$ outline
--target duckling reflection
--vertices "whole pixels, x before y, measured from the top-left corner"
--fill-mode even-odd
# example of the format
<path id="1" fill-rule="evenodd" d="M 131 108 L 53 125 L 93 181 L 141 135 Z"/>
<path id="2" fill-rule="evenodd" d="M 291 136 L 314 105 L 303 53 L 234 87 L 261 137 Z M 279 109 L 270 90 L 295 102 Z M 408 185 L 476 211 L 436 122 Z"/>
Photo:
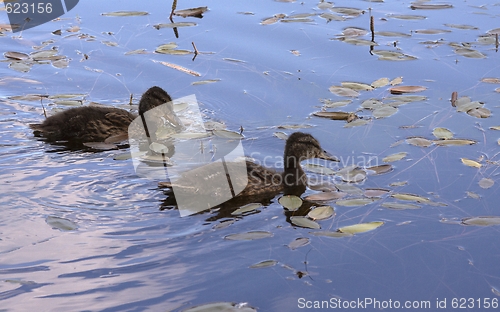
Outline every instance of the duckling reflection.
<path id="1" fill-rule="evenodd" d="M 280 172 L 261 166 L 253 162 L 247 160 L 246 164 L 247 176 L 242 177 L 236 176 L 230 176 L 225 172 L 218 172 L 219 175 L 226 175 L 227 179 L 231 179 L 232 185 L 239 185 L 242 181 L 234 181 L 234 179 L 244 179 L 244 183 L 248 181 L 244 189 L 232 199 L 219 206 L 220 207 L 231 207 L 236 208 L 244 203 L 255 202 L 269 203 L 272 198 L 279 193 L 283 193 L 286 195 L 295 195 L 299 196 L 306 190 L 307 182 L 307 176 L 301 167 L 300 162 L 307 159 L 316 158 L 320 158 L 328 160 L 337 160 L 322 149 L 318 141 L 310 134 L 299 132 L 295 132 L 289 136 L 286 142 L 284 153 L 284 171 Z M 181 188 L 187 192 L 191 191 L 196 192 L 197 197 L 205 191 L 207 197 L 214 196 L 214 189 L 209 187 L 206 180 L 195 179 L 187 181 L 185 180 L 180 184 L 173 184 L 169 182 L 162 182 L 158 186 L 170 189 L 165 191 L 168 196 L 163 205 L 164 209 L 172 205 L 176 205 L 175 197 L 172 190 L 176 188 Z M 192 175 L 195 176 L 206 176 L 201 172 Z M 217 177 L 212 173 L 213 180 L 217 182 Z"/>
<path id="2" fill-rule="evenodd" d="M 49 117 L 40 124 L 29 124 L 30 128 L 34 130 L 34 135 L 38 137 L 42 137 L 49 142 L 65 141 L 78 144 L 89 142 L 114 142 L 126 140 L 128 137 L 128 128 L 131 123 L 137 116 L 125 110 L 111 107 L 86 106 L 66 110 Z M 142 116 L 149 110 L 166 103 L 167 107 L 165 115 L 157 118 L 162 117 L 175 127 L 181 127 L 173 111 L 173 103 L 169 94 L 160 87 L 155 86 L 150 88 L 143 94 L 139 103 L 139 115 Z"/>

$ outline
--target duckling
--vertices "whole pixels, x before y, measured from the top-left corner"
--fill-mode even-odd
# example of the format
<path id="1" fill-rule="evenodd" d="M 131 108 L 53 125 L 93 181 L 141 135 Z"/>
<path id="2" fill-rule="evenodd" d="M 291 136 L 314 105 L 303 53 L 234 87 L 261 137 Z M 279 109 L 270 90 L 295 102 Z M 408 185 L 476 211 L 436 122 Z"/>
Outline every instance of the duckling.
<path id="1" fill-rule="evenodd" d="M 130 124 L 137 116 L 125 110 L 111 107 L 86 106 L 66 110 L 49 117 L 40 124 L 30 124 L 29 127 L 34 130 L 34 135 L 38 137 L 44 137 L 48 141 L 67 141 L 83 143 L 88 142 L 103 142 L 109 138 L 127 138 L 128 128 Z M 173 113 L 173 105 L 172 100 L 168 93 L 159 87 L 155 86 L 150 88 L 143 94 L 139 103 L 139 115 L 142 115 L 149 110 L 160 105 L 167 103 L 167 110 Z"/>
<path id="2" fill-rule="evenodd" d="M 300 162 L 307 159 L 316 158 L 337 161 L 337 159 L 326 152 L 322 149 L 318 141 L 310 134 L 299 132 L 295 132 L 289 136 L 286 142 L 284 153 L 284 171 L 280 172 L 261 166 L 253 162 L 246 160 L 247 177 L 230 176 L 221 171 L 216 173 L 211 172 L 211 177 L 215 181 L 219 180 L 214 175 L 226 175 L 228 180 L 230 179 L 232 185 L 244 185 L 246 178 L 248 182 L 243 190 L 227 203 L 232 202 L 236 202 L 240 203 L 249 200 L 271 198 L 277 194 L 282 192 L 286 195 L 291 194 L 300 196 L 306 190 L 307 182 L 307 176 L 301 167 Z M 185 179 L 179 184 L 180 179 L 172 186 L 172 182 L 160 182 L 159 187 L 164 188 L 169 188 L 176 191 L 180 189 L 184 197 L 191 189 L 194 197 L 204 196 L 211 197 L 223 192 L 223 190 L 214 190 L 214 185 L 209 183 L 204 179 Z M 202 167 L 188 172 L 189 175 L 195 177 L 204 177 L 203 171 L 204 167 Z M 172 199 L 164 203 L 166 204 L 175 204 Z M 203 189 L 207 189 L 205 194 L 203 194 Z M 234 194 L 234 189 L 230 191 Z M 199 185 L 201 181 L 203 185 Z"/>

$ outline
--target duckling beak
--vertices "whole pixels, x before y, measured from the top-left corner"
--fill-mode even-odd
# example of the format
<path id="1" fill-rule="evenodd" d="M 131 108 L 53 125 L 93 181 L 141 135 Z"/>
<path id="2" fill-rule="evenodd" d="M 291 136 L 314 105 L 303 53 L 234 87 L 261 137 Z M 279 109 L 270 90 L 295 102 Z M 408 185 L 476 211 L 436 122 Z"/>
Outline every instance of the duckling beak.
<path id="1" fill-rule="evenodd" d="M 327 160 L 339 162 L 339 159 L 335 156 L 334 156 L 329 153 L 325 151 L 322 151 L 320 155 L 318 155 L 318 159 L 319 158 Z"/>

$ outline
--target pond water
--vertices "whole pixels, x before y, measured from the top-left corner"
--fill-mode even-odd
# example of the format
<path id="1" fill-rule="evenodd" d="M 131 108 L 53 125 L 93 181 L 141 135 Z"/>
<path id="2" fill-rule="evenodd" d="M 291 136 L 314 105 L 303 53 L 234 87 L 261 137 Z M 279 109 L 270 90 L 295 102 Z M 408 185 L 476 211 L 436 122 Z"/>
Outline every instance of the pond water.
<path id="1" fill-rule="evenodd" d="M 499 85 L 499 61 L 498 43 L 500 3 L 472 1 L 450 2 L 452 8 L 412 10 L 408 1 L 372 2 L 359 0 L 333 4 L 311 1 L 265 1 L 250 2 L 224 1 L 190 1 L 188 7 L 209 6 L 202 18 L 173 16 L 174 22 L 189 22 L 197 25 L 177 28 L 178 38 L 170 27 L 156 29 L 154 25 L 168 23 L 172 3 L 125 1 L 81 1 L 73 10 L 56 20 L 16 34 L 1 28 L 1 52 L 31 53 L 37 50 L 57 50 L 64 60 L 14 63 L 7 57 L 0 64 L 0 311 L 101 311 L 177 311 L 212 302 L 233 302 L 262 311 L 298 311 L 319 305 L 323 311 L 340 305 L 376 309 L 401 306 L 474 310 L 497 307 L 500 294 L 500 226 L 463 225 L 464 218 L 483 216 L 499 217 L 499 134 Z M 313 134 L 326 150 L 340 158 L 339 168 L 353 163 L 365 167 L 384 164 L 383 157 L 406 151 L 406 158 L 391 163 L 392 172 L 371 176 L 355 186 L 362 190 L 379 187 L 390 191 L 368 205 L 343 206 L 335 200 L 314 206 L 331 205 L 336 211 L 335 217 L 319 221 L 323 232 L 359 223 L 382 221 L 384 226 L 348 237 L 315 236 L 318 230 L 294 226 L 286 209 L 278 203 L 279 194 L 269 205 L 241 216 L 225 216 L 215 210 L 181 218 L 177 209 L 160 209 L 165 196 L 154 181 L 137 177 L 131 160 L 113 160 L 121 151 L 68 150 L 35 139 L 27 125 L 44 120 L 41 101 L 18 96 L 73 94 L 87 106 L 91 101 L 128 109 L 131 93 L 135 104 L 142 93 L 154 84 L 163 87 L 175 98 L 195 94 L 207 119 L 224 122 L 229 130 L 244 128 L 244 152 L 259 161 L 280 159 L 285 143 L 273 133 L 303 131 Z M 329 88 L 349 81 L 370 84 L 378 79 L 403 77 L 399 86 L 423 86 L 426 90 L 413 94 L 426 98 L 398 106 L 396 114 L 378 119 L 360 105 L 369 98 L 391 103 L 390 84 L 351 97 L 337 96 Z M 490 117 L 476 118 L 450 105 L 452 92 L 483 103 Z M 351 127 L 344 121 L 312 116 L 320 110 L 353 112 L 368 124 Z M 440 146 L 432 131 L 438 127 L 449 129 L 456 138 L 477 141 L 473 145 Z M 174 42 L 179 50 L 193 51 L 193 41 L 200 53 L 179 55 L 153 53 L 159 45 Z M 265 230 L 273 236 L 249 241 L 225 239 L 226 235 Z M 71 107 L 45 98 L 42 102 L 48 114 Z M 115 17 L 101 14 L 119 11 L 146 11 L 148 15 Z M 417 204 L 420 209 L 387 209 L 383 203 Z M 396 57 L 410 60 L 379 60 L 382 50 L 396 52 Z M 349 26 L 366 30 L 361 36 L 342 35 Z M 412 145 L 412 136 L 433 141 L 426 147 Z M 165 61 L 198 73 L 199 77 L 159 63 Z M 344 107 L 327 108 L 325 103 L 353 100 Z M 261 268 L 250 267 L 264 260 L 275 260 L 275 265 Z M 307 245 L 296 248 L 287 246 L 300 237 Z M 411 194 L 421 199 L 399 200 L 396 194 Z M 374 19 L 374 45 L 371 41 L 370 16 Z M 210 79 L 217 82 L 195 85 L 191 83 Z M 7 15 L 1 10 L 0 23 L 7 23 Z M 344 199 L 364 197 L 350 193 Z M 361 10 L 338 10 L 345 6 Z M 304 197 L 318 191 L 308 190 Z"/>

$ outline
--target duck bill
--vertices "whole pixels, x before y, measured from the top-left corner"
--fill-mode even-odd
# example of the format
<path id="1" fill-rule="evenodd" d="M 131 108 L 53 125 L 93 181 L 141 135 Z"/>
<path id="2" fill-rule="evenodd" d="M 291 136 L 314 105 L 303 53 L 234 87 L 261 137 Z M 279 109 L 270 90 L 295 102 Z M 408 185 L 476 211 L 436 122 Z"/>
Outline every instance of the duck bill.
<path id="1" fill-rule="evenodd" d="M 340 160 L 335 156 L 334 156 L 329 153 L 325 151 L 323 151 L 318 157 L 318 158 L 327 160 L 334 161 L 338 162 Z"/>

